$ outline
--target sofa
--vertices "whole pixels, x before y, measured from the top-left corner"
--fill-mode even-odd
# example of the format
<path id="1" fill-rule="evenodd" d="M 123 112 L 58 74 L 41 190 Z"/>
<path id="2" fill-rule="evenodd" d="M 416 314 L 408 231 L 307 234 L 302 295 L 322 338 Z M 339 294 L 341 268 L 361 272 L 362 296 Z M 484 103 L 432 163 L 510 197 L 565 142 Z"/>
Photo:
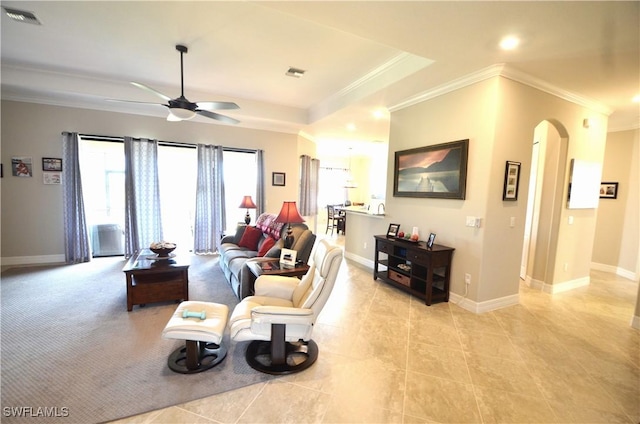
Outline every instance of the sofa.
<path id="1" fill-rule="evenodd" d="M 238 298 L 242 299 L 251 294 L 252 284 L 255 278 L 247 266 L 247 261 L 263 261 L 267 259 L 280 258 L 280 253 L 284 245 L 284 238 L 287 232 L 287 225 L 276 221 L 276 214 L 263 213 L 256 220 L 255 226 L 239 224 L 234 235 L 227 235 L 222 238 L 219 250 L 220 258 L 219 263 L 227 281 Z M 291 224 L 294 242 L 290 249 L 297 251 L 297 259 L 306 264 L 311 253 L 316 237 L 305 224 Z"/>

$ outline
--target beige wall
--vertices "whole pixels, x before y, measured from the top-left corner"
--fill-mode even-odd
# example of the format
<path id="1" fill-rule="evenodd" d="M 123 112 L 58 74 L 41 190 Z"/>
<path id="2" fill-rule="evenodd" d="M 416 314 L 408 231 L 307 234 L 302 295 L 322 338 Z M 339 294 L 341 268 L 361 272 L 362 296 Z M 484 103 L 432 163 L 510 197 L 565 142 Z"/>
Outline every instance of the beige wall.
<path id="1" fill-rule="evenodd" d="M 390 135 L 386 201 L 387 209 L 384 225 L 375 225 L 372 232 L 361 229 L 357 233 L 361 240 L 351 240 L 351 235 L 347 236 L 346 252 L 373 257 L 372 236 L 391 222 L 401 224 L 403 228 L 420 227 L 421 239 L 431 232 L 437 233 L 436 243 L 455 247 L 450 291 L 461 296 L 465 293 L 464 274 L 471 273 L 472 281 L 467 297 L 480 309 L 498 307 L 501 301 L 511 302 L 517 298 L 532 146 L 535 128 L 547 119 L 564 132 L 568 140 L 567 157 L 601 161 L 604 152 L 606 117 L 580 106 L 523 84 L 501 77 L 495 77 L 391 113 Z M 393 197 L 393 161 L 395 151 L 458 140 L 470 139 L 466 200 L 454 200 Z M 566 227 L 567 208 L 562 205 L 554 243 L 556 255 L 555 262 L 570 262 L 570 272 L 554 277 L 550 284 L 588 277 L 595 224 L 595 210 L 577 212 L 570 233 Z M 506 160 L 522 162 L 519 198 L 516 202 L 501 201 Z M 601 125 L 590 132 L 581 127 L 584 117 L 595 119 Z M 465 227 L 465 216 L 481 217 L 481 228 Z M 568 163 L 564 163 L 558 171 L 566 182 Z M 585 234 L 572 241 L 573 230 Z M 560 196 L 567 195 L 564 182 L 559 190 Z M 515 218 L 516 226 L 510 227 L 511 216 Z M 362 247 L 365 242 L 369 242 L 367 250 Z"/>
<path id="2" fill-rule="evenodd" d="M 91 134 L 156 138 L 160 140 L 194 143 L 216 144 L 231 147 L 263 149 L 265 160 L 267 212 L 278 213 L 284 200 L 297 200 L 298 192 L 299 152 L 314 153 L 314 143 L 298 139 L 297 135 L 241 128 L 233 126 L 195 122 L 169 122 L 159 118 L 90 110 L 7 101 L 3 101 L 1 121 L 2 149 L 2 162 L 4 166 L 4 178 L 0 179 L 2 186 L 2 252 L 2 258 L 26 258 L 31 261 L 64 254 L 62 207 L 62 185 L 43 185 L 41 165 L 41 157 L 62 157 L 61 132 L 68 131 Z M 10 168 L 11 156 L 31 156 L 33 160 L 33 178 L 12 178 Z M 271 183 L 271 172 L 286 172 L 286 187 L 272 187 Z"/>
<path id="3" fill-rule="evenodd" d="M 602 181 L 619 183 L 617 199 L 600 199 L 597 214 L 596 238 L 594 246 L 592 259 L 595 266 L 608 267 L 614 272 L 620 272 L 627 276 L 638 279 L 638 255 L 640 232 L 640 213 L 639 161 L 640 139 L 640 130 L 633 130 L 608 133 L 602 176 Z"/>

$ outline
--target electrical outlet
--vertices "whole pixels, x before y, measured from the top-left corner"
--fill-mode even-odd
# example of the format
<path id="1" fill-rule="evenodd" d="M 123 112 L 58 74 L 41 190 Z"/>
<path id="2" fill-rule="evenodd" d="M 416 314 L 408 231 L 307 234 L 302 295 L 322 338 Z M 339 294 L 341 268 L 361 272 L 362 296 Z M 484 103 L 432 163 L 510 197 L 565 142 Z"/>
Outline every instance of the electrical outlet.
<path id="1" fill-rule="evenodd" d="M 363 247 L 365 250 L 367 247 L 367 242 L 364 242 Z"/>
<path id="2" fill-rule="evenodd" d="M 471 275 L 467 273 L 465 275 L 465 283 L 466 285 L 470 285 L 471 283 Z"/>

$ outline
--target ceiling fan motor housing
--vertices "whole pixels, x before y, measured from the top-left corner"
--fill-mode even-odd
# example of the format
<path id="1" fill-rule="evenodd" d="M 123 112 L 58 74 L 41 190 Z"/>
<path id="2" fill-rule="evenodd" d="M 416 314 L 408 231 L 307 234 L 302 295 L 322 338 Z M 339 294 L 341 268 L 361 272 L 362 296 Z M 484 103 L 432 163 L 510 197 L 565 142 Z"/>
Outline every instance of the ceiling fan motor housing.
<path id="1" fill-rule="evenodd" d="M 169 108 L 174 108 L 187 109 L 193 111 L 197 110 L 197 104 L 189 101 L 183 96 L 181 94 L 181 96 L 175 99 L 171 100 L 168 101 L 168 104 Z"/>

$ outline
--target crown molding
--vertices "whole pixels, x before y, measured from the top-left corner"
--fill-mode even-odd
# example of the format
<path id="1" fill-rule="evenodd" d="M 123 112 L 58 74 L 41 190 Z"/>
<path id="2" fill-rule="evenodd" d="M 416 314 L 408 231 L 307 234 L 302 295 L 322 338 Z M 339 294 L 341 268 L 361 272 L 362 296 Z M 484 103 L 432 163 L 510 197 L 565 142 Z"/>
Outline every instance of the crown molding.
<path id="1" fill-rule="evenodd" d="M 488 67 L 462 77 L 451 81 L 411 97 L 402 102 L 390 107 L 389 111 L 394 112 L 427 100 L 432 99 L 491 78 L 499 76 L 518 82 L 537 89 L 578 105 L 609 116 L 613 111 L 611 108 L 597 101 L 555 86 L 541 79 L 532 76 L 516 69 L 505 64 L 495 64 Z"/>
<path id="2" fill-rule="evenodd" d="M 309 123 L 312 123 L 329 115 L 374 93 L 378 92 L 416 72 L 433 64 L 433 60 L 422 57 L 405 52 L 402 52 L 330 96 L 322 101 L 316 104 L 309 109 Z"/>

